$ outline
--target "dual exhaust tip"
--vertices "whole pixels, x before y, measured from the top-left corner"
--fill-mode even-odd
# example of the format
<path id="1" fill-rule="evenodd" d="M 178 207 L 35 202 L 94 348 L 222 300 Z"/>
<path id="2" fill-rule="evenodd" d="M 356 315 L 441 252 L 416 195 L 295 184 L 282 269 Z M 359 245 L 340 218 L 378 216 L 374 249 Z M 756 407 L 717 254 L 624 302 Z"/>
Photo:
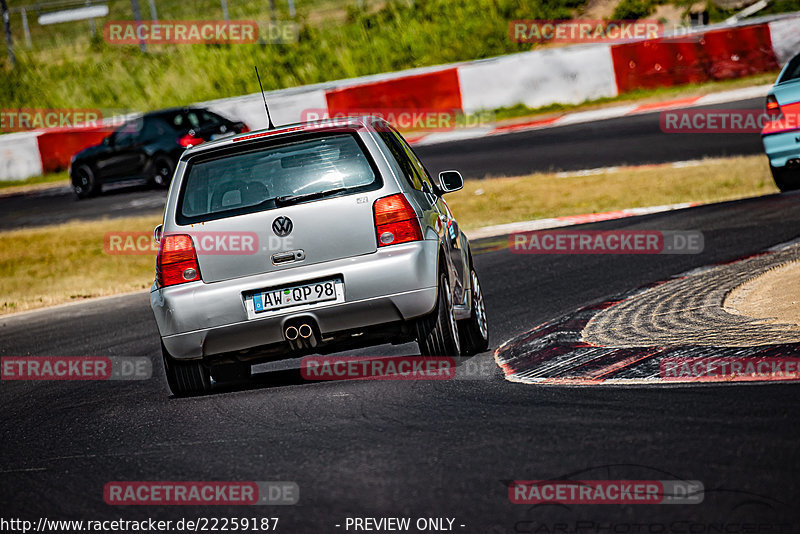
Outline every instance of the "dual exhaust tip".
<path id="1" fill-rule="evenodd" d="M 286 339 L 290 341 L 294 341 L 300 338 L 304 340 L 310 338 L 313 334 L 313 330 L 311 326 L 307 323 L 303 323 L 298 327 L 291 325 L 286 328 L 284 334 Z"/>

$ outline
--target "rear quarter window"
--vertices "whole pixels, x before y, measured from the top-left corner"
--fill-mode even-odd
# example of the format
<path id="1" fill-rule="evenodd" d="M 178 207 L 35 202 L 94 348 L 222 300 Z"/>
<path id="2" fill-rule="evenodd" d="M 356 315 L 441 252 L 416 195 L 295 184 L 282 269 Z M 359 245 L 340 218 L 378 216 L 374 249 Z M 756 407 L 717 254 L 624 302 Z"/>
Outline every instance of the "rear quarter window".
<path id="1" fill-rule="evenodd" d="M 350 194 L 381 188 L 382 182 L 374 165 L 355 134 L 329 134 L 282 142 L 251 150 L 204 158 L 202 153 L 190 160 L 181 186 L 176 221 L 180 224 L 189 224 L 271 209 L 278 206 L 277 198 L 326 192 L 332 190 L 345 189 L 335 195 Z"/>
<path id="2" fill-rule="evenodd" d="M 800 54 L 791 59 L 786 68 L 781 78 L 778 83 L 784 83 L 790 81 L 794 81 L 800 79 Z"/>
<path id="3" fill-rule="evenodd" d="M 400 141 L 396 136 L 394 132 L 385 127 L 378 130 L 378 134 L 384 142 L 396 162 L 402 171 L 403 175 L 412 188 L 421 191 L 423 182 L 421 174 L 417 171 Z"/>

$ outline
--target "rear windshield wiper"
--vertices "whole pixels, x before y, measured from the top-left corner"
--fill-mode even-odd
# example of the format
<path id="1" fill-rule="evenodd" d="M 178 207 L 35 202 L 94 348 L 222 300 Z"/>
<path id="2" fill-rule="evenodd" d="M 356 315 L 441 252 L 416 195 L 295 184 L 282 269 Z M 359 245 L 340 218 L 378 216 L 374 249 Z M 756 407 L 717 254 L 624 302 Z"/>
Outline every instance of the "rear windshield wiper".
<path id="1" fill-rule="evenodd" d="M 276 205 L 287 205 L 315 199 L 344 192 L 348 189 L 343 187 L 341 188 L 337 188 L 305 194 L 297 195 L 280 196 L 275 199 Z"/>

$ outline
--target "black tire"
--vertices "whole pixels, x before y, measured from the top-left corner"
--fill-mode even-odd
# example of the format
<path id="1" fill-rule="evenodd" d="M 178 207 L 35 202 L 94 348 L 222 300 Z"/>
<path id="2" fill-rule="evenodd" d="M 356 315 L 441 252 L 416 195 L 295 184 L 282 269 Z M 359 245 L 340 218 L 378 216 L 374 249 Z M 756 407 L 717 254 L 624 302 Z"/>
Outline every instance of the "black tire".
<path id="1" fill-rule="evenodd" d="M 778 168 L 771 166 L 770 167 L 771 172 L 776 185 L 782 193 L 800 189 L 800 169 L 794 168 L 790 169 L 784 168 Z"/>
<path id="2" fill-rule="evenodd" d="M 228 363 L 211 365 L 209 372 L 213 380 L 216 385 L 224 385 L 227 383 L 234 383 L 246 381 L 251 378 L 250 365 L 239 362 L 230 362 Z"/>
<path id="3" fill-rule="evenodd" d="M 449 283 L 446 274 L 440 274 L 436 307 L 432 313 L 417 322 L 417 340 L 421 356 L 443 356 L 458 357 L 460 353 L 460 342 L 457 323 L 455 317 Z"/>
<path id="4" fill-rule="evenodd" d="M 73 169 L 71 179 L 74 193 L 78 199 L 83 199 L 95 196 L 100 193 L 101 185 L 92 170 L 88 165 L 80 165 Z"/>
<path id="5" fill-rule="evenodd" d="M 471 266 L 470 270 L 471 292 L 471 313 L 470 318 L 460 321 L 458 327 L 460 337 L 462 355 L 467 356 L 473 355 L 487 350 L 489 343 L 488 324 L 482 290 L 474 267 Z"/>
<path id="6" fill-rule="evenodd" d="M 162 342 L 162 351 L 164 366 L 168 384 L 171 391 L 175 396 L 184 396 L 204 394 L 210 391 L 211 387 L 210 373 L 200 360 L 192 360 L 184 361 L 173 358 L 168 352 Z"/>
<path id="7" fill-rule="evenodd" d="M 151 185 L 161 188 L 167 188 L 170 184 L 174 172 L 175 166 L 171 159 L 163 154 L 155 157 L 151 163 L 150 170 L 150 177 L 149 181 Z"/>

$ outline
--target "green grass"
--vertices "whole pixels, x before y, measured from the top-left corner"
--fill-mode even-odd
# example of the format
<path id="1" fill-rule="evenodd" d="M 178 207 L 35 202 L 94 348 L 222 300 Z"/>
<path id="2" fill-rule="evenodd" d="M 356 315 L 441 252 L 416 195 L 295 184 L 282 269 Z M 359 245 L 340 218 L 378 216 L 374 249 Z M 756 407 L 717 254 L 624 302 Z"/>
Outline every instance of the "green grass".
<path id="1" fill-rule="evenodd" d="M 615 9 L 611 18 L 621 20 L 628 20 L 644 18 L 651 16 L 659 5 L 670 3 L 682 8 L 685 15 L 688 15 L 690 8 L 697 3 L 696 0 L 644 0 L 621 0 Z M 800 0 L 777 0 L 769 3 L 767 7 L 759 11 L 755 16 L 760 16 L 795 11 L 800 11 Z M 727 9 L 710 0 L 706 0 L 706 9 L 709 14 L 709 23 L 721 22 L 740 11 L 741 7 L 734 9 Z"/>
<path id="2" fill-rule="evenodd" d="M 675 168 L 668 164 L 642 167 L 623 167 L 588 176 L 572 176 L 562 177 L 553 173 L 538 173 L 526 176 L 489 178 L 481 180 L 466 180 L 463 190 L 447 195 L 447 201 L 460 225 L 467 231 L 480 227 L 559 216 L 612 211 L 620 209 L 688 202 L 710 203 L 775 193 L 778 192 L 770 173 L 767 158 L 763 155 L 708 159 L 700 164 Z"/>
<path id="3" fill-rule="evenodd" d="M 761 16 L 796 11 L 800 11 L 800 0 L 774 0 L 767 5 L 767 7 L 759 11 L 755 16 Z M 716 5 L 712 0 L 707 0 L 707 4 L 706 8 L 709 13 L 709 19 L 711 23 L 723 21 L 740 11 L 742 9 L 725 9 Z M 693 0 L 681 0 L 682 5 L 690 6 Z"/>
<path id="4" fill-rule="evenodd" d="M 39 6 L 31 0 L 10 0 L 11 8 L 27 7 L 27 16 L 32 48 L 39 51 L 55 48 L 75 43 L 88 44 L 90 40 L 91 24 L 89 20 L 43 26 L 36 23 Z M 220 0 L 154 0 L 158 20 L 190 20 L 194 19 L 219 20 L 224 19 Z M 347 3 L 339 0 L 295 0 L 297 18 L 319 24 L 338 24 L 345 20 L 348 12 Z M 289 20 L 288 1 L 276 0 L 274 10 L 270 6 L 270 2 L 251 2 L 239 0 L 227 0 L 229 20 Z M 131 0 L 103 0 L 109 9 L 109 16 L 94 21 L 96 34 L 102 35 L 104 22 L 114 20 L 129 20 L 133 19 Z M 22 14 L 14 10 L 10 17 L 13 37 L 18 47 L 25 47 Z M 148 0 L 139 0 L 140 12 L 143 20 L 150 20 L 154 17 Z M 369 11 L 382 4 L 382 0 L 361 0 Z M 45 6 L 43 12 L 54 11 L 45 5 L 52 0 L 46 0 L 40 3 Z M 1 50 L 5 53 L 5 41 L 3 41 Z M 80 4 L 80 0 L 73 0 L 73 4 Z"/>
<path id="5" fill-rule="evenodd" d="M 52 173 L 33 177 L 23 180 L 0 181 L 0 190 L 11 188 L 16 188 L 22 186 L 32 186 L 42 184 L 50 184 L 59 182 L 63 182 L 65 185 L 69 183 L 69 177 L 67 171 L 62 171 L 64 172 Z"/>
<path id="6" fill-rule="evenodd" d="M 583 8 L 587 0 L 544 0 L 536 3 L 525 0 L 365 0 L 360 7 L 356 0 L 305 0 L 297 2 L 298 42 L 286 44 L 174 45 L 151 46 L 146 54 L 136 46 L 107 44 L 102 37 L 103 20 L 97 20 L 98 35 L 90 39 L 87 21 L 39 27 L 34 11 L 28 16 L 34 45 L 31 50 L 24 46 L 18 13 L 12 17 L 12 30 L 16 40 L 17 68 L 11 71 L 4 44 L 0 44 L 0 100 L 2 107 L 91 108 L 146 111 L 164 107 L 252 93 L 258 89 L 251 70 L 256 63 L 262 71 L 265 90 L 278 89 L 339 79 L 482 58 L 530 50 L 532 45 L 512 42 L 508 36 L 508 22 L 514 19 L 569 19 Z M 220 19 L 222 15 L 218 0 L 156 0 L 160 20 Z M 278 1 L 274 13 L 267 2 L 229 1 L 230 19 L 288 20 L 287 1 Z M 109 0 L 110 20 L 131 19 L 129 0 Z M 767 9 L 771 10 L 800 8 L 800 0 L 780 0 Z M 544 111 L 524 109 L 499 114 L 499 118 Z M 150 19 L 148 2 L 140 1 L 143 19 Z M 550 111 L 566 109 L 555 105 Z"/>
<path id="7" fill-rule="evenodd" d="M 11 71 L 4 53 L 0 67 L 4 80 L 0 87 L 0 99 L 5 107 L 57 107 L 151 109 L 255 92 L 257 88 L 252 72 L 254 62 L 262 69 L 265 89 L 277 89 L 358 76 L 481 58 L 529 50 L 530 45 L 512 42 L 508 36 L 508 21 L 514 19 L 570 18 L 585 0 L 548 0 L 534 3 L 523 0 L 416 0 L 413 5 L 401 0 L 390 0 L 377 10 L 373 3 L 362 9 L 351 3 L 339 21 L 314 21 L 314 12 L 299 13 L 299 42 L 290 44 L 184 45 L 152 47 L 151 53 L 142 54 L 136 46 L 109 45 L 100 38 L 92 40 L 66 39 L 62 46 L 31 50 L 17 46 L 18 68 Z M 192 14 L 176 13 L 175 18 L 219 18 L 218 12 L 199 9 L 192 3 Z M 257 17 L 247 13 L 231 13 L 232 17 Z M 61 31 L 60 26 L 49 31 Z"/>
<path id="8" fill-rule="evenodd" d="M 47 227 L 0 232 L 0 315 L 95 297 L 147 289 L 154 279 L 155 254 L 139 255 L 111 255 L 104 250 L 104 237 L 107 232 L 128 232 L 139 231 L 151 236 L 153 228 L 160 222 L 160 215 L 152 215 L 143 217 L 114 219 L 86 222 L 73 222 Z"/>

